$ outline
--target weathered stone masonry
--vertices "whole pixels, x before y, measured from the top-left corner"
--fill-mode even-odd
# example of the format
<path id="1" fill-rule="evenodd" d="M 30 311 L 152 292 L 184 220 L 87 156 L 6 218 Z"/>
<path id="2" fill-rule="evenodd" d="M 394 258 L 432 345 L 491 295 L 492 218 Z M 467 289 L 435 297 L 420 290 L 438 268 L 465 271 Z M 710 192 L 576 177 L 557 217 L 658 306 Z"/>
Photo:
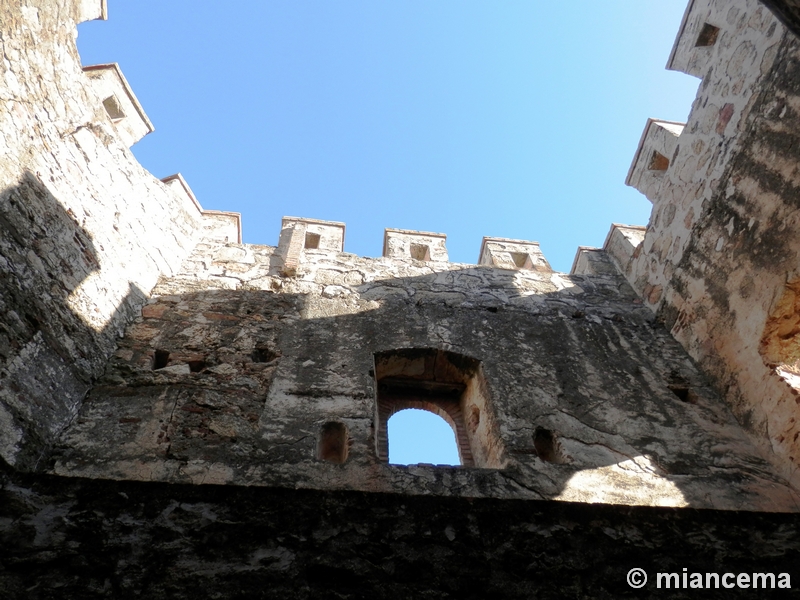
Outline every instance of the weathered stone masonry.
<path id="1" fill-rule="evenodd" d="M 777 320 L 792 321 L 797 311 L 786 313 L 787 293 L 797 282 L 798 125 L 800 56 L 797 37 L 789 32 L 758 2 L 691 2 L 667 67 L 703 78 L 686 126 L 651 121 L 646 129 L 627 181 L 653 201 L 653 214 L 644 239 L 612 247 L 605 245 L 633 286 L 710 378 L 740 421 L 776 468 L 796 486 L 800 429 L 797 389 L 785 375 L 791 366 L 798 339 L 791 326 L 776 327 Z M 652 169 L 652 156 L 657 152 L 670 159 L 664 170 Z M 711 39 L 702 37 L 709 27 L 716 31 Z"/>
<path id="2" fill-rule="evenodd" d="M 476 265 L 450 263 L 444 233 L 385 229 L 383 257 L 369 259 L 344 252 L 345 224 L 285 216 L 273 247 L 242 244 L 239 215 L 203 209 L 180 174 L 158 181 L 138 165 L 128 147 L 154 128 L 116 65 L 82 66 L 74 46 L 75 23 L 107 14 L 103 1 L 2 1 L 0 113 L 0 514 L 0 588 L 11 598 L 238 597 L 452 598 L 624 597 L 636 594 L 623 580 L 628 569 L 792 572 L 798 557 L 797 403 L 800 366 L 797 257 L 797 38 L 756 0 L 690 2 L 668 66 L 703 78 L 687 124 L 649 120 L 627 178 L 654 204 L 648 227 L 613 224 L 603 249 L 579 248 L 571 274 L 554 273 L 536 242 L 484 237 Z M 443 416 L 456 433 L 462 466 L 390 465 L 387 453 L 387 419 L 409 406 Z M 792 26 L 791 3 L 775 1 L 781 18 Z"/>

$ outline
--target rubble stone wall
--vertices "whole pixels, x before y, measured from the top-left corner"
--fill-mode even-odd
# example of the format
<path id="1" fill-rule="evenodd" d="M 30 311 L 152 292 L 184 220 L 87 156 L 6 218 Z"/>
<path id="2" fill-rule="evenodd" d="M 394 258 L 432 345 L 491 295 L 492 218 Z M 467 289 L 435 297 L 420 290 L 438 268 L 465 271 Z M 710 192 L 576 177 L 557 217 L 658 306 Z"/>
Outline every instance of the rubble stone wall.
<path id="1" fill-rule="evenodd" d="M 717 395 L 684 352 L 611 267 L 606 275 L 567 275 L 545 271 L 386 258 L 371 259 L 329 250 L 303 250 L 294 276 L 284 276 L 278 248 L 202 242 L 174 277 L 163 277 L 72 425 L 60 439 L 53 472 L 80 477 L 396 492 L 422 494 L 542 498 L 578 501 L 763 510 L 797 510 L 795 497 L 754 448 Z M 388 465 L 377 452 L 375 354 L 398 350 L 444 350 L 480 362 L 483 400 L 463 407 L 475 419 L 466 425 L 482 432 L 472 440 L 471 456 L 493 456 L 483 468 Z M 345 425 L 351 445 L 344 465 L 321 460 L 318 451 L 323 428 L 333 422 Z M 550 454 L 535 446 L 542 430 L 553 438 Z"/>
<path id="2" fill-rule="evenodd" d="M 800 127 L 800 44 L 763 5 L 751 0 L 726 1 L 700 0 L 691 3 L 668 66 L 703 77 L 690 116 L 677 141 L 668 169 L 644 191 L 653 202 L 653 211 L 644 241 L 622 268 L 629 280 L 723 394 L 736 415 L 780 472 L 796 487 L 800 482 L 797 466 L 800 459 L 800 413 L 797 388 L 781 375 L 781 366 L 766 358 L 761 351 L 770 330 L 767 325 L 799 273 L 800 247 L 798 241 L 798 134 Z M 699 45 L 703 26 L 718 27 L 713 45 Z M 779 327 L 784 345 L 800 343 L 792 327 Z M 794 322 L 797 315 L 783 315 Z"/>
<path id="3" fill-rule="evenodd" d="M 176 196 L 140 166 L 126 146 L 82 67 L 75 44 L 76 21 L 92 13 L 91 2 L 3 0 L 0 4 L 0 169 L 0 458 L 20 468 L 34 468 L 55 437 L 74 416 L 94 377 L 100 374 L 126 324 L 135 316 L 161 273 L 171 273 L 193 247 L 201 214 L 189 200 Z M 100 16 L 102 3 L 98 0 L 95 12 Z"/>

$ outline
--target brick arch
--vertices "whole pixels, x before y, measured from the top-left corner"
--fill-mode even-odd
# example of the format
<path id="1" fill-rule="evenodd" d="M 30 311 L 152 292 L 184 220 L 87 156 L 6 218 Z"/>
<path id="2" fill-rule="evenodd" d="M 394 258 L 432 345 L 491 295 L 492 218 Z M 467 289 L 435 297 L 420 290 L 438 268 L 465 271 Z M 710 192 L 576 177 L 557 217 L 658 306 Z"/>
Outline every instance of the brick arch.
<path id="1" fill-rule="evenodd" d="M 389 461 L 388 421 L 394 414 L 407 409 L 418 409 L 430 412 L 444 419 L 453 430 L 459 455 L 460 465 L 465 466 L 474 466 L 474 459 L 466 429 L 462 410 L 459 403 L 448 399 L 422 398 L 411 395 L 404 397 L 398 397 L 387 395 L 378 398 L 378 419 L 377 450 L 378 458 L 385 463 Z"/>
<path id="2" fill-rule="evenodd" d="M 388 463 L 388 419 L 397 412 L 409 408 L 426 410 L 443 418 L 453 429 L 462 466 L 496 467 L 501 463 L 496 450 L 502 446 L 491 432 L 493 420 L 487 401 L 486 387 L 479 361 L 475 358 L 436 348 L 405 348 L 375 353 L 376 405 L 375 441 L 377 458 Z M 475 415 L 469 428 L 465 414 Z M 482 414 L 483 422 L 479 423 Z"/>

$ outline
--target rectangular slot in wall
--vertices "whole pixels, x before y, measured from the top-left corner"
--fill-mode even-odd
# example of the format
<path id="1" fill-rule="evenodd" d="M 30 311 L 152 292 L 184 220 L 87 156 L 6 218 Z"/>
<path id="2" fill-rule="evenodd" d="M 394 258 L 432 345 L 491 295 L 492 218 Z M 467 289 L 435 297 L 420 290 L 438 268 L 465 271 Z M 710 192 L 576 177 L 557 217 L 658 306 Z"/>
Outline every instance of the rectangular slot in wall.
<path id="1" fill-rule="evenodd" d="M 430 261 L 430 249 L 428 245 L 411 243 L 410 246 L 410 254 L 412 259 L 424 261 Z"/>
<path id="2" fill-rule="evenodd" d="M 304 249 L 317 249 L 319 248 L 321 236 L 319 234 L 308 232 L 306 232 L 305 237 Z"/>
<path id="3" fill-rule="evenodd" d="M 116 96 L 112 95 L 104 99 L 102 103 L 108 115 L 112 121 L 117 121 L 122 119 L 126 116 Z"/>
<path id="4" fill-rule="evenodd" d="M 669 166 L 669 159 L 665 156 L 657 151 L 653 151 L 649 165 L 648 169 L 652 171 L 666 171 Z"/>
<path id="5" fill-rule="evenodd" d="M 712 46 L 716 43 L 719 32 L 719 28 L 708 23 L 705 23 L 701 29 L 694 47 L 707 47 Z"/>
<path id="6" fill-rule="evenodd" d="M 520 269 L 530 269 L 532 266 L 529 254 L 521 252 L 510 252 L 511 259 L 516 267 Z"/>

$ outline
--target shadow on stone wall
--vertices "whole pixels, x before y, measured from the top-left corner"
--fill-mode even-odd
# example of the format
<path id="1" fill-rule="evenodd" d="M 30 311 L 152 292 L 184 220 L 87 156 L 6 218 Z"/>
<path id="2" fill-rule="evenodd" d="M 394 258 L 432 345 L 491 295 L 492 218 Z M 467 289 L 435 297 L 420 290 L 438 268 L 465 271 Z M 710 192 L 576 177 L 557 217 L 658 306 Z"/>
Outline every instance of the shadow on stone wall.
<path id="1" fill-rule="evenodd" d="M 621 278 L 573 276 L 567 289 L 545 291 L 547 280 L 522 282 L 514 271 L 471 266 L 457 271 L 373 281 L 352 289 L 342 285 L 322 295 L 280 294 L 255 289 L 199 291 L 162 297 L 145 307 L 143 319 L 130 327 L 117 353 L 72 426 L 59 441 L 55 472 L 88 477 L 300 487 L 531 498 L 762 510 L 797 510 L 794 496 L 758 454 L 727 409 L 677 343 L 635 299 Z M 465 469 L 441 467 L 396 467 L 380 463 L 375 452 L 373 354 L 400 348 L 439 348 L 481 360 L 495 429 L 508 465 L 503 469 Z M 353 443 L 345 466 L 317 461 L 317 437 L 324 422 L 344 421 Z M 157 350 L 165 362 L 156 365 Z"/>
<path id="2" fill-rule="evenodd" d="M 0 193 L 0 358 L 0 458 L 22 470 L 34 470 L 57 436 L 75 415 L 95 376 L 101 373 L 120 333 L 146 297 L 142 291 L 133 285 L 104 328 L 98 331 L 76 309 L 69 297 L 85 279 L 100 271 L 99 253 L 89 234 L 80 226 L 80 216 L 66 210 L 38 175 L 26 170 L 15 186 Z M 91 304 L 86 303 L 86 310 L 92 311 Z"/>

